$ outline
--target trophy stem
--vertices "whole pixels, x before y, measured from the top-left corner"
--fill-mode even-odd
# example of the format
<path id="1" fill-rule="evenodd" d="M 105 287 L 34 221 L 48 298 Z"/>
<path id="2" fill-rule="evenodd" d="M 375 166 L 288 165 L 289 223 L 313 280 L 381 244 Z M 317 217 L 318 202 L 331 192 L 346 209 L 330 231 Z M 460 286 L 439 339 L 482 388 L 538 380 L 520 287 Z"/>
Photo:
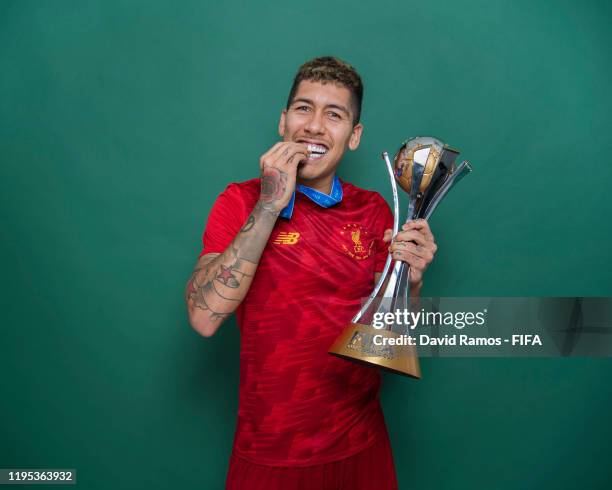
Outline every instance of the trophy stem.
<path id="1" fill-rule="evenodd" d="M 397 186 L 393 168 L 387 152 L 386 151 L 381 154 L 384 161 L 385 161 L 391 184 L 393 196 L 394 211 L 393 216 L 394 216 L 393 229 L 392 233 L 394 238 L 399 230 L 399 202 Z M 363 315 L 368 309 L 374 300 L 378 295 L 380 290 L 385 282 L 392 262 L 392 256 L 389 254 L 386 260 L 383 270 L 375 287 L 368 299 L 360 310 L 352 319 L 352 323 L 359 323 L 359 321 Z"/>
<path id="2" fill-rule="evenodd" d="M 394 270 L 394 274 L 397 278 L 393 291 L 391 303 L 386 311 L 394 312 L 400 310 L 408 309 L 409 305 L 409 280 L 410 266 L 403 262 L 398 261 Z M 390 325 L 389 330 L 399 333 L 406 333 L 404 332 L 398 332 L 397 329 Z"/>

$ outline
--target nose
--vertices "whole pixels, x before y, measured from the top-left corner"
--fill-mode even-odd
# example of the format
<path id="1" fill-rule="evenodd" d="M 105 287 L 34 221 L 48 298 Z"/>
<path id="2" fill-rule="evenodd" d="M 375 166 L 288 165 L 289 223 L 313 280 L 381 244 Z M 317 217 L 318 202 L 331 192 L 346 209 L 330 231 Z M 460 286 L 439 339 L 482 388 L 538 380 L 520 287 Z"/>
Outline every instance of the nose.
<path id="1" fill-rule="evenodd" d="M 320 134 L 324 132 L 324 128 L 323 113 L 320 111 L 312 111 L 311 116 L 306 123 L 305 128 L 304 128 L 306 132 L 314 134 Z"/>

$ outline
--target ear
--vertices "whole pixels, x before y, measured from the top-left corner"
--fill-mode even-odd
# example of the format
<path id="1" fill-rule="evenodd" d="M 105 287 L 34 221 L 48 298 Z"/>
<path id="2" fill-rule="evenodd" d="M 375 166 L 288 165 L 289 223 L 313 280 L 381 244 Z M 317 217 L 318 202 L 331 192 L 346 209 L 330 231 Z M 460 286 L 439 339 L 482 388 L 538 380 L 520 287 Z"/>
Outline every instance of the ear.
<path id="1" fill-rule="evenodd" d="M 285 120 L 287 111 L 286 109 L 282 109 L 278 128 L 279 135 L 284 138 L 285 130 Z"/>
<path id="2" fill-rule="evenodd" d="M 363 125 L 360 123 L 355 126 L 354 127 L 350 136 L 348 146 L 350 150 L 355 150 L 358 148 L 363 129 Z"/>

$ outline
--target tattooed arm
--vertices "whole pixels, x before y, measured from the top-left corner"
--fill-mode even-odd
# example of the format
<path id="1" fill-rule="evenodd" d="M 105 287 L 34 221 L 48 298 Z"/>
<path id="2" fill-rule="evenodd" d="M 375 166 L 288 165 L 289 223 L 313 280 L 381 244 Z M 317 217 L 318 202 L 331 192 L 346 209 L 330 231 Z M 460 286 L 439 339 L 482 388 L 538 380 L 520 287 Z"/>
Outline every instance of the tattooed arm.
<path id="1" fill-rule="evenodd" d="M 277 217 L 275 213 L 268 211 L 258 203 L 244 225 L 228 248 L 221 254 L 206 254 L 200 258 L 190 279 L 187 284 L 185 295 L 191 325 L 202 335 L 211 336 L 221 324 L 238 306 L 248 291 L 264 248 Z"/>
<path id="2" fill-rule="evenodd" d="M 206 337 L 213 335 L 225 319 L 232 314 L 247 294 L 261 256 L 280 211 L 287 205 L 295 186 L 296 166 L 307 152 L 305 145 L 301 144 L 283 142 L 276 145 L 263 155 L 260 161 L 262 172 L 260 198 L 248 218 L 227 249 L 221 254 L 206 254 L 199 259 L 186 287 L 185 294 L 190 323 L 197 332 Z"/>

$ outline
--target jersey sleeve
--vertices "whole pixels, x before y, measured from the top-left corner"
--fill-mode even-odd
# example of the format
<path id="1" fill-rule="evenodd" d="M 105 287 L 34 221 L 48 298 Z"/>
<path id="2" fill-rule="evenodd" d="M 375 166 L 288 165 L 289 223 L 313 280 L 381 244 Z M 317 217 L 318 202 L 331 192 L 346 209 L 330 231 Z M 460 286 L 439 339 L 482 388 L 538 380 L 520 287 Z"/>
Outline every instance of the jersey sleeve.
<path id="1" fill-rule="evenodd" d="M 210 253 L 223 253 L 236 236 L 246 220 L 246 207 L 238 184 L 229 184 L 225 190 L 218 196 L 209 214 L 202 238 L 202 249 L 198 257 Z"/>
<path id="2" fill-rule="evenodd" d="M 385 263 L 389 254 L 388 248 L 390 244 L 383 241 L 383 236 L 386 229 L 393 229 L 393 215 L 387 202 L 380 195 L 381 205 L 381 211 L 377 220 L 378 222 L 378 233 L 379 237 L 376 242 L 375 272 L 382 272 Z"/>

